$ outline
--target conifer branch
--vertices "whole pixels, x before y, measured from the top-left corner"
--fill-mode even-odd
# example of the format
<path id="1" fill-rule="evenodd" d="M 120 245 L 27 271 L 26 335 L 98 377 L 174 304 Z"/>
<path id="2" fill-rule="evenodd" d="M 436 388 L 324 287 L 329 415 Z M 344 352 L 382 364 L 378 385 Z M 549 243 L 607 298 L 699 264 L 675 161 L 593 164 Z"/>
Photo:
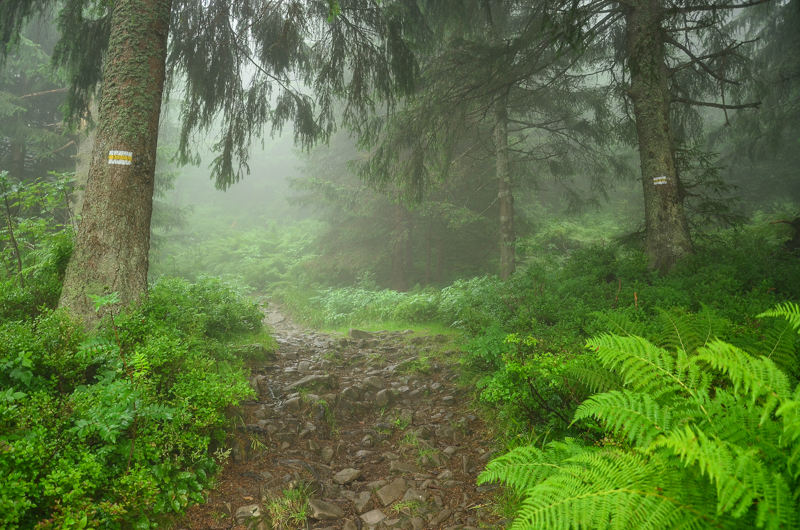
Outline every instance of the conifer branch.
<path id="1" fill-rule="evenodd" d="M 762 102 L 761 101 L 737 105 L 715 103 L 698 101 L 680 97 L 673 97 L 671 101 L 696 106 L 700 106 L 723 109 L 734 110 L 749 108 L 759 108 Z"/>

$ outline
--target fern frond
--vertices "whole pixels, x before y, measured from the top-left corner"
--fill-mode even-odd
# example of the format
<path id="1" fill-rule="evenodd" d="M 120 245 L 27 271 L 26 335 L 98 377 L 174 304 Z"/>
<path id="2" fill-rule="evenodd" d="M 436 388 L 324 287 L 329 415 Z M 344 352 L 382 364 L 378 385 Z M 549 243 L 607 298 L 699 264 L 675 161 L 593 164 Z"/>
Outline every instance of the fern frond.
<path id="1" fill-rule="evenodd" d="M 771 471 L 764 463 L 760 448 L 744 448 L 726 442 L 715 436 L 709 436 L 700 429 L 687 426 L 682 430 L 676 431 L 665 437 L 660 438 L 654 445 L 664 447 L 675 453 L 686 466 L 696 466 L 702 475 L 708 475 L 717 488 L 717 510 L 719 514 L 729 513 L 735 518 L 740 518 L 755 506 L 757 510 L 756 520 L 761 522 L 760 527 L 769 520 L 775 528 L 796 528 L 797 515 L 788 481 L 782 474 Z"/>
<path id="2" fill-rule="evenodd" d="M 555 474 L 540 484 L 527 490 L 511 530 L 596 528 L 620 530 L 704 529 L 713 527 L 713 514 L 696 498 L 696 492 L 702 489 L 702 484 L 689 484 L 680 481 L 680 476 L 656 456 L 611 450 L 603 450 L 579 455 L 567 462 L 563 472 Z"/>
<path id="3" fill-rule="evenodd" d="M 714 338 L 727 335 L 727 331 L 730 327 L 730 322 L 726 319 L 719 317 L 705 304 L 701 304 L 703 311 L 703 318 L 695 323 L 695 329 L 699 336 L 704 346 Z"/>
<path id="4" fill-rule="evenodd" d="M 592 392 L 596 393 L 617 390 L 622 390 L 624 386 L 622 378 L 616 373 L 602 366 L 593 355 L 584 355 L 577 364 L 567 369 L 565 376 L 575 381 Z"/>
<path id="5" fill-rule="evenodd" d="M 643 323 L 634 322 L 622 313 L 612 311 L 602 312 L 598 311 L 590 314 L 601 322 L 607 325 L 610 333 L 626 336 L 645 336 L 645 327 Z"/>
<path id="6" fill-rule="evenodd" d="M 698 351 L 697 359 L 706 362 L 715 369 L 723 371 L 734 385 L 734 391 L 743 393 L 750 396 L 752 403 L 763 397 L 761 420 L 762 424 L 775 408 L 779 406 L 781 400 L 787 399 L 791 396 L 792 390 L 787 375 L 776 366 L 774 362 L 767 358 L 756 358 L 730 344 L 716 340 Z"/>
<path id="7" fill-rule="evenodd" d="M 682 350 L 691 355 L 700 347 L 704 344 L 704 341 L 694 328 L 693 324 L 688 317 L 663 310 L 659 310 L 659 318 L 661 325 L 661 333 L 659 339 L 659 346 L 668 350 Z"/>
<path id="8" fill-rule="evenodd" d="M 785 304 L 780 304 L 773 309 L 757 315 L 757 318 L 772 317 L 782 317 L 787 320 L 795 331 L 800 330 L 800 305 L 792 302 L 786 302 Z"/>
<path id="9" fill-rule="evenodd" d="M 575 414 L 575 420 L 591 417 L 596 418 L 603 423 L 606 428 L 616 433 L 622 434 L 632 443 L 638 447 L 646 448 L 659 436 L 671 431 L 674 419 L 679 422 L 684 421 L 691 417 L 702 416 L 699 408 L 695 407 L 692 414 L 687 412 L 691 409 L 684 407 L 679 409 L 677 418 L 673 419 L 674 407 L 660 403 L 648 394 L 627 391 L 596 394 L 583 402 L 578 408 Z"/>
<path id="10" fill-rule="evenodd" d="M 562 442 L 553 442 L 548 444 L 546 452 L 533 446 L 525 446 L 517 448 L 489 462 L 484 471 L 479 474 L 477 484 L 501 482 L 519 492 L 523 491 L 543 481 L 552 475 L 563 470 L 565 461 L 575 456 L 591 450 L 569 438 Z"/>
<path id="11" fill-rule="evenodd" d="M 638 392 L 651 393 L 656 397 L 672 392 L 684 392 L 694 395 L 696 388 L 692 388 L 688 383 L 700 381 L 695 365 L 684 358 L 679 366 L 675 356 L 640 337 L 621 337 L 607 334 L 587 341 L 587 347 L 596 351 L 598 360 L 607 368 L 619 371 L 626 386 Z"/>
<path id="12" fill-rule="evenodd" d="M 796 341 L 797 337 L 790 322 L 782 322 L 777 325 L 766 326 L 763 332 L 766 337 L 755 346 L 755 353 L 759 354 L 772 360 L 783 370 L 788 373 L 792 374 L 796 373 L 798 366 L 797 358 Z"/>

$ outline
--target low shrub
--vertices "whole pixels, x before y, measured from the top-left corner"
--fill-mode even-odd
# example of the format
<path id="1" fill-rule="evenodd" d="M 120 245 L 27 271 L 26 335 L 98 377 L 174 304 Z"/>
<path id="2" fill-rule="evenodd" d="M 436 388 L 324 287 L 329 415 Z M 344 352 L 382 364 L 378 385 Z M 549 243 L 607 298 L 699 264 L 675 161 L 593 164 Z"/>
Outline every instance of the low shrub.
<path id="1" fill-rule="evenodd" d="M 225 440 L 225 409 L 252 394 L 242 362 L 225 343 L 236 334 L 260 332 L 262 316 L 256 305 L 243 298 L 221 281 L 206 278 L 193 285 L 184 280 L 164 279 L 156 283 L 143 303 L 126 308 L 119 314 L 108 313 L 98 331 L 89 335 L 63 311 L 44 310 L 36 319 L 0 324 L 0 442 L 0 474 L 8 478 L 0 483 L 0 528 L 150 528 L 163 515 L 182 512 L 189 504 L 203 501 L 202 490 L 210 485 L 221 455 L 209 453 L 212 440 Z"/>

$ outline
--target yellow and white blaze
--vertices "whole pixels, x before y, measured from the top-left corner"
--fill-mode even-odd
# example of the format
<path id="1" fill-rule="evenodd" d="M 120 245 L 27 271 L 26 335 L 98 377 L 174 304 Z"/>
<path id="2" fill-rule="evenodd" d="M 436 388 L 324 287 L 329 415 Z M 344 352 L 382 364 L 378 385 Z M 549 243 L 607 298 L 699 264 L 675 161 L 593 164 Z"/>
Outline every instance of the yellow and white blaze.
<path id="1" fill-rule="evenodd" d="M 110 150 L 108 157 L 108 163 L 116 165 L 132 165 L 132 152 L 126 151 L 114 150 Z"/>
<path id="2" fill-rule="evenodd" d="M 668 181 L 667 177 L 662 175 L 663 176 L 655 177 L 654 176 L 653 181 L 654 185 L 665 185 L 669 182 Z"/>

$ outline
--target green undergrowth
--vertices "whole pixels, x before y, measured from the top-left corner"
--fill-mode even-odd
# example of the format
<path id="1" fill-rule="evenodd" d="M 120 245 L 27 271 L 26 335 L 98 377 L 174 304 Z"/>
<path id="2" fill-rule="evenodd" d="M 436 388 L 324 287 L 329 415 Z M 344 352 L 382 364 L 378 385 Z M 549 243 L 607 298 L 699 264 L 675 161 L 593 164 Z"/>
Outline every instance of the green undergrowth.
<path id="1" fill-rule="evenodd" d="M 88 333 L 64 312 L 44 309 L 37 316 L 0 323 L 0 455 L 0 528 L 149 528 L 166 515 L 183 512 L 189 505 L 204 501 L 203 490 L 213 485 L 214 475 L 225 453 L 221 449 L 226 438 L 226 409 L 251 396 L 241 346 L 263 340 L 259 353 L 273 346 L 263 334 L 261 309 L 219 279 L 201 278 L 195 283 L 165 277 L 154 284 L 143 303 L 119 310 L 112 295 L 95 300 L 99 310 L 105 315 L 97 332 Z"/>
<path id="2" fill-rule="evenodd" d="M 797 332 L 800 328 L 800 306 L 787 302 L 758 316 L 766 320 L 756 335 L 745 337 L 733 335 L 738 344 L 718 338 L 732 333 L 729 321 L 711 316 L 664 315 L 662 333 L 651 337 L 642 323 L 617 316 L 604 322 L 610 332 L 588 340 L 583 361 L 565 370 L 587 394 L 569 413 L 570 425 L 584 432 L 577 436 L 540 435 L 531 443 L 520 446 L 489 463 L 478 482 L 503 482 L 520 500 L 511 529 L 576 528 L 576 514 L 580 514 L 580 528 L 608 528 L 611 513 L 614 528 L 631 530 L 673 528 L 709 529 L 714 528 L 797 528 L 800 523 L 798 465 L 800 450 L 800 389 L 798 385 Z"/>

